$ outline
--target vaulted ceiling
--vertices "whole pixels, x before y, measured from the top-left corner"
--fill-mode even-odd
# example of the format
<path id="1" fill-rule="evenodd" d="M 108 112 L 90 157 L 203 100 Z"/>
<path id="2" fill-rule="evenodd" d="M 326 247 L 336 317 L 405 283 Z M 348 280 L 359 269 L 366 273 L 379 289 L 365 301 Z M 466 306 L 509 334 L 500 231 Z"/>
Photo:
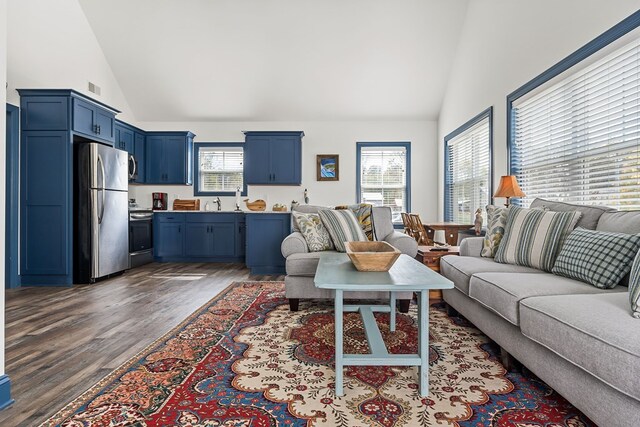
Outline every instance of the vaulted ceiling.
<path id="1" fill-rule="evenodd" d="M 467 6 L 467 0 L 163 0 L 78 0 L 137 119 L 143 121 L 417 120 L 437 119 Z"/>

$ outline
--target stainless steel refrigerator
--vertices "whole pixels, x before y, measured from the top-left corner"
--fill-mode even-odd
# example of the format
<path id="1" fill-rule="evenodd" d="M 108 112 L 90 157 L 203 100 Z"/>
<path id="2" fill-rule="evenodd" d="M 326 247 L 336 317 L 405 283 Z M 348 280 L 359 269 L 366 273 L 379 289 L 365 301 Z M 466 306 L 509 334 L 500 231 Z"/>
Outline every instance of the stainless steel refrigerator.
<path id="1" fill-rule="evenodd" d="M 76 237 L 75 241 L 74 283 L 93 283 L 97 279 L 128 269 L 129 242 L 128 223 L 128 159 L 127 152 L 97 143 L 75 143 L 76 176 L 74 181 L 75 193 L 75 207 L 76 211 L 74 229 Z"/>

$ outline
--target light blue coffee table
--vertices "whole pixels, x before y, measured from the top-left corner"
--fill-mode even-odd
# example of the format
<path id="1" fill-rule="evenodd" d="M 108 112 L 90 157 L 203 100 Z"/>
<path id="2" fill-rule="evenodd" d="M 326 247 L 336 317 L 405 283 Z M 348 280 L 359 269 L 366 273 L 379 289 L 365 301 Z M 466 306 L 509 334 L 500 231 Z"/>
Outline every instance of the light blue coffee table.
<path id="1" fill-rule="evenodd" d="M 335 387 L 337 396 L 343 396 L 343 367 L 351 365 L 364 366 L 419 366 L 419 385 L 420 395 L 424 397 L 428 396 L 428 363 L 429 359 L 428 330 L 428 298 L 429 290 L 454 288 L 452 282 L 407 255 L 402 254 L 388 272 L 358 272 L 345 253 L 326 253 L 321 255 L 314 281 L 316 287 L 335 290 L 335 366 L 336 374 Z M 390 330 L 395 332 L 396 311 L 396 292 L 418 292 L 418 322 L 419 354 L 389 354 L 375 319 L 374 312 L 390 312 Z M 371 354 L 343 354 L 343 312 L 357 312 L 361 314 Z M 343 305 L 343 291 L 373 292 L 378 291 L 390 291 L 389 305 Z"/>

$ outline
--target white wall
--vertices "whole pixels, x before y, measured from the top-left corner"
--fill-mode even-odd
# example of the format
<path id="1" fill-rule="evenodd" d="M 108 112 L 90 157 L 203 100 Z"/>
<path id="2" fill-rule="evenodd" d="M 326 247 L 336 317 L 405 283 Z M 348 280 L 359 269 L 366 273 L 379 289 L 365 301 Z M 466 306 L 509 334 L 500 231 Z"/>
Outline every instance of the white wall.
<path id="1" fill-rule="evenodd" d="M 7 42 L 6 38 L 7 34 L 7 4 L 6 0 L 0 0 L 0 105 L 4 106 L 6 103 L 6 91 L 5 89 L 7 57 L 6 53 L 7 49 Z M 4 282 L 5 272 L 5 246 L 0 244 L 0 278 L 2 278 L 0 288 L 0 375 L 3 375 L 5 371 L 5 298 L 5 286 Z M 0 224 L 5 224 L 5 213 L 6 187 L 5 183 L 6 175 L 6 143 L 5 139 L 6 131 L 6 115 L 4 112 L 0 117 L 0 141 L 4 141 L 4 144 L 0 144 Z M 0 241 L 5 242 L 5 227 L 0 225 Z"/>
<path id="2" fill-rule="evenodd" d="M 50 88 L 73 89 L 122 111 L 118 117 L 124 120 L 133 120 L 134 117 L 97 40 L 77 0 L 10 0 L 8 4 L 7 14 L 10 18 L 8 22 L 8 102 L 19 106 L 19 96 L 15 89 L 20 88 Z M 87 91 L 87 87 L 89 80 L 101 87 L 101 97 Z"/>
<path id="3" fill-rule="evenodd" d="M 506 131 L 506 96 L 513 91 L 567 56 L 637 10 L 639 5 L 637 0 L 617 0 L 609 3 L 598 0 L 540 0 L 535 2 L 523 0 L 483 0 L 469 2 L 466 18 L 439 119 L 439 158 L 444 159 L 444 136 L 491 105 L 494 107 L 493 129 L 494 141 L 494 185 L 498 182 L 500 176 L 508 173 Z M 442 160 L 439 165 L 439 214 L 443 213 L 444 170 Z"/>
<path id="4" fill-rule="evenodd" d="M 281 203 L 289 206 L 293 199 L 303 203 L 303 190 L 308 188 L 311 204 L 330 205 L 356 202 L 356 141 L 410 141 L 412 164 L 412 211 L 420 213 L 424 220 L 435 220 L 437 215 L 437 189 L 435 185 L 437 177 L 437 127 L 435 122 L 423 121 L 391 122 L 373 122 L 284 122 L 166 123 L 149 122 L 137 124 L 145 130 L 190 130 L 196 134 L 196 142 L 241 142 L 245 139 L 242 130 L 303 130 L 306 135 L 303 140 L 302 186 L 249 186 L 248 198 L 252 200 L 261 198 L 267 201 L 269 210 L 274 203 Z M 130 186 L 130 197 L 135 197 L 141 206 L 149 206 L 151 202 L 151 193 L 155 191 L 168 192 L 171 204 L 174 198 L 193 198 L 193 186 Z M 316 182 L 316 154 L 340 154 L 340 180 L 336 182 Z M 234 197 L 224 197 L 222 201 L 223 209 L 234 208 Z M 214 198 L 201 198 L 202 209 L 206 201 Z"/>

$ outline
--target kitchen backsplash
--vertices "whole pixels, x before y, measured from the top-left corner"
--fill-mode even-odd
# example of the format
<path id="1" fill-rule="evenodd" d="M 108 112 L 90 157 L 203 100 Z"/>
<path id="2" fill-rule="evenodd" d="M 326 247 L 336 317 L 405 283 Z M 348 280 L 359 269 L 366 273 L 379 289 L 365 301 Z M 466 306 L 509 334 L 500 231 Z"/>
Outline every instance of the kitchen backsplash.
<path id="1" fill-rule="evenodd" d="M 169 201 L 169 209 L 171 209 L 175 199 L 195 199 L 197 198 L 201 200 L 201 210 L 205 210 L 205 207 L 208 201 L 212 209 L 217 209 L 213 202 L 217 197 L 194 196 L 194 187 L 181 185 L 165 186 L 129 185 L 129 199 L 134 198 L 140 207 L 151 207 L 152 201 L 152 193 L 157 192 L 162 192 L 167 193 Z M 267 210 L 271 210 L 272 206 L 277 203 L 285 205 L 289 210 L 292 200 L 295 200 L 301 204 L 304 204 L 304 193 L 305 187 L 291 186 L 282 187 L 272 186 L 250 186 L 248 190 L 248 196 L 240 196 L 240 208 L 243 210 L 248 210 L 244 202 L 245 198 L 251 201 L 258 199 L 266 200 Z M 221 209 L 227 211 L 235 209 L 235 196 L 221 196 Z M 312 196 L 310 193 L 310 204 L 315 204 Z"/>

